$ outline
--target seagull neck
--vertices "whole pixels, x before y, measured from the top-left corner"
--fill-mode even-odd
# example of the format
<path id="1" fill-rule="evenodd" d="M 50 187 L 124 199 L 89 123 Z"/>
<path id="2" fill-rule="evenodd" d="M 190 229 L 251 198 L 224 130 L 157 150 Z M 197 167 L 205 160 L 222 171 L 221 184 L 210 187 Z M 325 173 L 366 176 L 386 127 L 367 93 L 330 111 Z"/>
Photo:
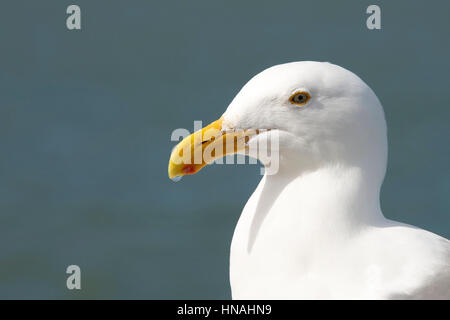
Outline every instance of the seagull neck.
<path id="1" fill-rule="evenodd" d="M 384 218 L 380 210 L 379 195 L 382 180 L 376 170 L 368 170 L 363 166 L 357 166 L 343 163 L 323 164 L 316 167 L 305 165 L 294 168 L 287 162 L 280 162 L 280 167 L 278 173 L 273 175 L 266 175 L 263 189 L 270 190 L 279 196 L 283 202 L 289 203 L 291 207 L 287 210 L 295 210 L 303 222 L 314 224 L 319 228 L 325 223 L 332 224 L 334 229 L 341 225 L 347 227 L 357 224 L 374 224 Z"/>

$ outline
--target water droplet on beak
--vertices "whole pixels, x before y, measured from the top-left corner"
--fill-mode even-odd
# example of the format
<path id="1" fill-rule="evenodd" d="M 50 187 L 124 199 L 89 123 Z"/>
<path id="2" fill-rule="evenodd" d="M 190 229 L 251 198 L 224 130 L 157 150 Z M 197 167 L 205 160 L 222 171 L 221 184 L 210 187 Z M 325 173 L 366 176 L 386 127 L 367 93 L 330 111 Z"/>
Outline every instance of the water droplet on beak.
<path id="1" fill-rule="evenodd" d="M 181 180 L 182 178 L 182 176 L 177 176 L 170 179 L 173 180 L 171 181 L 177 182 Z"/>

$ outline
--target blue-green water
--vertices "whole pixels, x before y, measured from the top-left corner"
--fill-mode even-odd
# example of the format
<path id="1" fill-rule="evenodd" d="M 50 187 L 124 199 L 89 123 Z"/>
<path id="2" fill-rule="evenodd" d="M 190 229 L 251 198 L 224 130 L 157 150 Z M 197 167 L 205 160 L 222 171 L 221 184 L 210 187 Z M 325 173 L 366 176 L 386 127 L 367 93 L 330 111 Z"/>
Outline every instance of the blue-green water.
<path id="1" fill-rule="evenodd" d="M 228 269 L 228 251 L 234 227 L 243 206 L 260 179 L 258 165 L 210 166 L 196 175 L 175 183 L 167 178 L 167 162 L 173 144 L 169 136 L 176 127 L 192 130 L 194 120 L 209 122 L 220 115 L 240 88 L 251 76 L 272 65 L 297 60 L 330 61 L 352 70 L 372 87 L 384 105 L 389 131 L 389 166 L 382 192 L 382 208 L 387 217 L 423 227 L 446 237 L 450 237 L 450 151 L 449 28 L 449 3 L 445 1 L 376 1 L 382 9 L 382 30 L 368 31 L 365 10 L 372 1 L 120 1 L 3 1 L 0 16 L 0 298 L 229 298 Z M 67 31 L 65 23 L 67 6 L 75 2 L 82 8 L 82 31 Z M 69 291 L 66 287 L 66 266 L 78 264 L 82 271 L 82 291 Z"/>

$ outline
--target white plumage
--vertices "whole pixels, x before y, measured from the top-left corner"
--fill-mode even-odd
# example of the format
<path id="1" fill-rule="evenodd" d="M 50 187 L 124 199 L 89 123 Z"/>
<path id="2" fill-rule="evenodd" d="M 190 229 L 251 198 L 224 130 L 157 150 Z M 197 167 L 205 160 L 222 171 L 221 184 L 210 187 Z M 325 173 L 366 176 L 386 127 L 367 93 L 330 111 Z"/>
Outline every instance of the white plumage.
<path id="1" fill-rule="evenodd" d="M 259 143 L 275 131 L 279 134 L 280 161 L 278 174 L 264 176 L 246 205 L 236 227 L 231 246 L 230 273 L 233 299 L 423 299 L 450 299 L 450 245 L 448 240 L 430 232 L 384 218 L 379 205 L 380 188 L 385 174 L 387 159 L 387 145 L 386 126 L 382 106 L 372 90 L 356 75 L 336 65 L 316 62 L 296 62 L 272 67 L 257 75 L 247 83 L 232 102 L 224 114 L 223 126 L 232 129 L 273 129 L 269 133 L 257 135 L 249 141 L 250 145 Z M 288 101 L 291 93 L 299 90 L 309 92 L 312 97 L 305 106 L 295 106 Z"/>

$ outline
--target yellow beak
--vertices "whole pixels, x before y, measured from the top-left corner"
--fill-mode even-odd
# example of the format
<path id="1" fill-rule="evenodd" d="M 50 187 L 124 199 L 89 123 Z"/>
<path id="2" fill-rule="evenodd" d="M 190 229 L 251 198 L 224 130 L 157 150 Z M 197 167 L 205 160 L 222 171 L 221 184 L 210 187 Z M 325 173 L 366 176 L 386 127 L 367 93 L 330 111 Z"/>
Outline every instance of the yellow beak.
<path id="1" fill-rule="evenodd" d="M 168 169 L 168 174 L 170 179 L 175 180 L 185 175 L 195 174 L 199 171 L 206 165 L 228 154 L 233 154 L 245 149 L 249 138 L 257 132 L 246 130 L 224 132 L 222 129 L 223 117 L 206 126 L 183 139 L 173 150 L 170 157 Z"/>

